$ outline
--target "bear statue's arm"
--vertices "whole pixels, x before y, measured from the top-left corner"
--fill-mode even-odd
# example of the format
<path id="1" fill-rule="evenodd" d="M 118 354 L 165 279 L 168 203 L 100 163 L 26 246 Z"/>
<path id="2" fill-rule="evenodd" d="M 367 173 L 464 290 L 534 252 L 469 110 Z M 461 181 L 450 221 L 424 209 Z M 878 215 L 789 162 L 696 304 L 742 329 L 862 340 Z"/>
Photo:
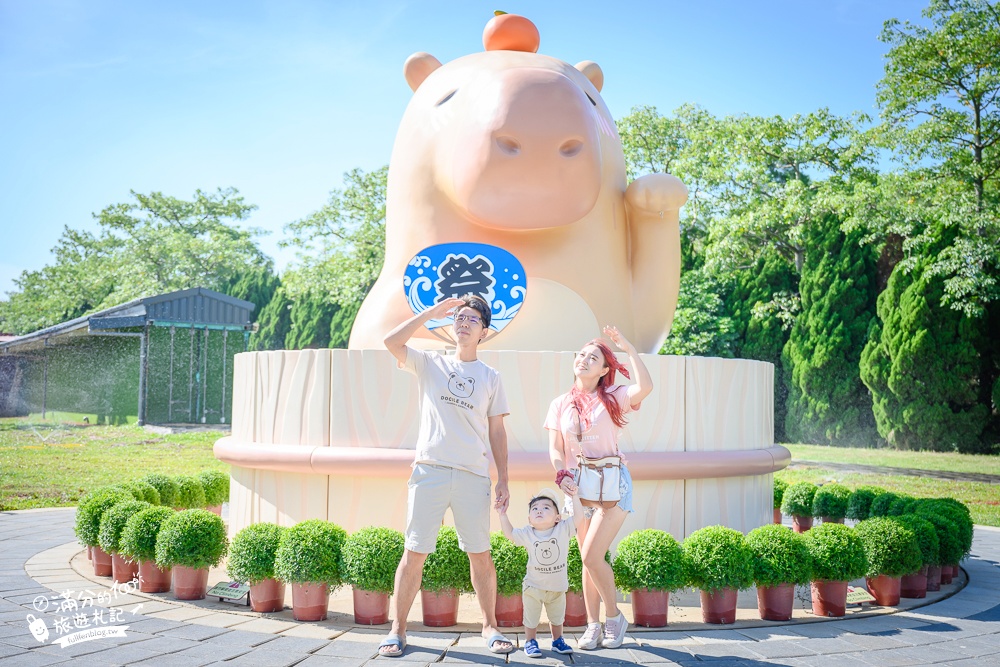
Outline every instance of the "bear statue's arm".
<path id="1" fill-rule="evenodd" d="M 635 316 L 634 340 L 637 351 L 654 354 L 658 352 L 670 330 L 678 297 L 680 274 L 680 261 L 679 210 L 687 200 L 688 190 L 677 177 L 667 174 L 648 174 L 634 180 L 626 189 L 625 200 L 629 230 L 633 309 Z"/>

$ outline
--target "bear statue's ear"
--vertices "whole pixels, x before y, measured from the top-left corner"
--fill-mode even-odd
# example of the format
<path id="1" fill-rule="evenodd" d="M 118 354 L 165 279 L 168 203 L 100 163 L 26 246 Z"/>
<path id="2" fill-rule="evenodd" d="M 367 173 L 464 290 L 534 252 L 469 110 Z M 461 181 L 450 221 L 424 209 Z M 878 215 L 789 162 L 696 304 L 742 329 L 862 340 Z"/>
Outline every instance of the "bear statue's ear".
<path id="1" fill-rule="evenodd" d="M 423 82 L 430 74 L 441 66 L 440 61 L 432 55 L 424 52 L 417 52 L 408 57 L 404 64 L 404 76 L 412 91 L 416 91 Z"/>
<path id="2" fill-rule="evenodd" d="M 582 61 L 575 65 L 576 69 L 583 73 L 600 93 L 603 87 L 604 79 L 603 72 L 598 64 L 592 61 Z"/>

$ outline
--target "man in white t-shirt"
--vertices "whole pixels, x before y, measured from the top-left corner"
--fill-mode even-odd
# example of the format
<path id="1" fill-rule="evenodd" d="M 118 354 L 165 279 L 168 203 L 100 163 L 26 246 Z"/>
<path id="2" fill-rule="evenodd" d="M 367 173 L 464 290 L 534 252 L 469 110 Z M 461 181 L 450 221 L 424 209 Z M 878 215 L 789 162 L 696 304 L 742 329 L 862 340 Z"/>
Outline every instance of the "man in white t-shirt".
<path id="1" fill-rule="evenodd" d="M 491 306 L 479 296 L 448 299 L 402 323 L 385 336 L 384 343 L 402 368 L 417 375 L 420 421 L 413 472 L 408 483 L 409 491 L 405 551 L 395 576 L 394 617 L 390 632 L 378 649 L 381 656 L 399 657 L 405 648 L 406 619 L 421 583 L 422 571 L 427 555 L 435 550 L 437 536 L 446 509 L 451 508 L 461 548 L 469 555 L 472 581 L 483 616 L 483 636 L 490 652 L 506 654 L 514 650 L 513 643 L 497 630 L 495 614 L 496 574 L 490 554 L 489 530 L 491 489 L 489 447 L 498 471 L 495 507 L 505 509 L 508 503 L 507 440 L 503 419 L 509 412 L 499 372 L 477 359 L 477 346 L 487 334 L 491 315 Z M 453 330 L 457 347 L 454 355 L 418 350 L 405 344 L 426 321 L 445 317 L 454 310 Z"/>

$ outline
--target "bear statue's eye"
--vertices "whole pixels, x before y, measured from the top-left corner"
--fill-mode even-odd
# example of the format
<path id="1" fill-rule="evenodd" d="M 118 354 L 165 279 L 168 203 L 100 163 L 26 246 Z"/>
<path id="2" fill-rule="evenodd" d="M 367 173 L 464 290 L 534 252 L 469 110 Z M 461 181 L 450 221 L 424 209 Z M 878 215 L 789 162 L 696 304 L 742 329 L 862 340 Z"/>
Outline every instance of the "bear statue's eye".
<path id="1" fill-rule="evenodd" d="M 436 107 L 444 104 L 450 100 L 457 92 L 457 89 L 451 91 L 438 101 L 435 105 Z"/>
<path id="2" fill-rule="evenodd" d="M 597 105 L 596 101 L 585 91 L 584 92 L 591 104 L 596 107 Z"/>

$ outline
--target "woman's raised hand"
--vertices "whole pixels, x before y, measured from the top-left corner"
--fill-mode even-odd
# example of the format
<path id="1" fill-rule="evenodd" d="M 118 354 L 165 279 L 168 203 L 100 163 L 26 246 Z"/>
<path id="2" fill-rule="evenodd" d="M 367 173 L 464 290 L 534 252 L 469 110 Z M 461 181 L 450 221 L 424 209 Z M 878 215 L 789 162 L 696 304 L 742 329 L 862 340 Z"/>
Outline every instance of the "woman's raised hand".
<path id="1" fill-rule="evenodd" d="M 603 328 L 603 333 L 622 351 L 628 353 L 634 352 L 634 347 L 614 325 L 608 325 Z"/>

